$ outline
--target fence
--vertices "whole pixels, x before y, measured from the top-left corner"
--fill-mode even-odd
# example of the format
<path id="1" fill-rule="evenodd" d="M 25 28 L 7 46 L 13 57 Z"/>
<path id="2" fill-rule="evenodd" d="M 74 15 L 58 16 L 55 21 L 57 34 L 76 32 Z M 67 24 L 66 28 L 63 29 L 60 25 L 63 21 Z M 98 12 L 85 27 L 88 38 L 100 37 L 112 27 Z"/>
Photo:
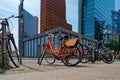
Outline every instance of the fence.
<path id="1" fill-rule="evenodd" d="M 40 56 L 41 54 L 41 52 L 43 48 L 43 44 L 46 42 L 47 42 L 48 39 L 47 38 L 48 33 L 52 33 L 56 35 L 57 37 L 53 37 L 52 40 L 53 43 L 56 49 L 58 49 L 60 42 L 59 37 L 58 36 L 65 35 L 67 35 L 71 37 L 71 38 L 74 37 L 78 37 L 82 40 L 79 41 L 83 44 L 88 44 L 89 42 L 95 44 L 96 44 L 97 41 L 89 38 L 87 37 L 82 36 L 79 34 L 75 32 L 60 28 L 58 28 L 56 29 L 47 31 L 37 35 L 27 38 L 26 37 L 23 41 L 23 55 L 22 53 L 23 57 L 30 57 L 28 58 L 33 57 L 37 57 L 39 53 Z"/>

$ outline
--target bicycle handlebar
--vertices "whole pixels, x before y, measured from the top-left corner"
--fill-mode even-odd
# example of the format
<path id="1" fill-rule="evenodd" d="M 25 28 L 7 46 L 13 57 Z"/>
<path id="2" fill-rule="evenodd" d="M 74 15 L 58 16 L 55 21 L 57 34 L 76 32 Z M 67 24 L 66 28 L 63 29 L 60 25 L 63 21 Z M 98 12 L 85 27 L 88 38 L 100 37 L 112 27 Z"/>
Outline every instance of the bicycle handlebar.
<path id="1" fill-rule="evenodd" d="M 47 35 L 49 36 L 47 37 L 54 37 L 55 35 L 51 33 Z"/>
<path id="2" fill-rule="evenodd" d="M 10 17 L 6 18 L 0 18 L 0 20 L 7 20 L 11 18 L 19 18 L 19 16 L 17 16 L 11 15 Z"/>
<path id="3" fill-rule="evenodd" d="M 17 16 L 11 15 L 10 17 L 6 18 L 0 18 L 0 20 L 5 21 L 8 28 L 8 32 L 10 32 L 9 24 L 8 20 L 12 18 L 19 18 L 19 16 Z M 2 30 L 1 28 L 0 31 Z"/>
<path id="4" fill-rule="evenodd" d="M 100 41 L 98 41 L 98 43 L 102 42 L 106 39 L 104 38 Z"/>

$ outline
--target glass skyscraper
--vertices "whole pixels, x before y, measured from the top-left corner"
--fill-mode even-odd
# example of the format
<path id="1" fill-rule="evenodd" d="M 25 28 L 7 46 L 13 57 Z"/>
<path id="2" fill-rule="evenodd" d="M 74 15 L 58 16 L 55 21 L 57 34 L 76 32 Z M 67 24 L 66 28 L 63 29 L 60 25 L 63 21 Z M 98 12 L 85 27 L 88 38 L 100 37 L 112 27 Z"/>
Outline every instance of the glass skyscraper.
<path id="1" fill-rule="evenodd" d="M 89 37 L 93 39 L 101 40 L 103 35 L 103 27 L 104 29 L 106 25 L 112 25 L 111 16 L 111 10 L 114 10 L 115 8 L 115 0 L 79 0 L 79 22 L 80 20 L 79 25 L 79 33 L 80 33 L 85 36 Z"/>
<path id="2" fill-rule="evenodd" d="M 112 23 L 113 25 L 112 24 L 113 30 L 113 32 L 117 34 L 120 34 L 120 10 L 116 11 L 112 11 Z"/>
<path id="3" fill-rule="evenodd" d="M 23 38 L 29 37 L 35 35 L 36 33 L 36 24 L 37 26 L 36 22 L 36 18 L 28 12 L 29 11 L 24 10 L 24 16 L 23 14 L 24 18 L 23 17 L 24 21 L 24 25 L 23 34 Z"/>

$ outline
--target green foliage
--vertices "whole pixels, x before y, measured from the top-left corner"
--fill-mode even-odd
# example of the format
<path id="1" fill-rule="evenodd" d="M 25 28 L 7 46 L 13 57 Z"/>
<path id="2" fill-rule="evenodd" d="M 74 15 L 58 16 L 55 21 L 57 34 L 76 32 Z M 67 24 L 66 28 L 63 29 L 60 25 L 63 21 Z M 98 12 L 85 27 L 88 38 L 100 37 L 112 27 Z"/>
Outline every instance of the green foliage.
<path id="1" fill-rule="evenodd" d="M 108 48 L 110 48 L 114 50 L 116 52 L 120 50 L 120 42 L 118 42 L 114 40 L 112 40 L 110 44 L 108 44 L 104 45 Z"/>

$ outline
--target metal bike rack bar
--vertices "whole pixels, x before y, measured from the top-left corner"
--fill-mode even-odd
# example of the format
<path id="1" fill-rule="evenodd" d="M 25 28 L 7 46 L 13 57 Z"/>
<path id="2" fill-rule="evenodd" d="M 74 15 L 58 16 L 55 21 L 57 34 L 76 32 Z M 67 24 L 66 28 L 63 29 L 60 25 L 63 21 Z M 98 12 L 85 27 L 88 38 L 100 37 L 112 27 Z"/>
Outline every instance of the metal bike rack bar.
<path id="1" fill-rule="evenodd" d="M 8 66 L 7 63 L 7 48 L 6 50 L 7 46 L 6 47 L 7 43 L 7 40 L 6 27 L 7 24 L 6 21 L 2 21 L 1 25 L 2 23 L 2 67 L 5 68 Z"/>

